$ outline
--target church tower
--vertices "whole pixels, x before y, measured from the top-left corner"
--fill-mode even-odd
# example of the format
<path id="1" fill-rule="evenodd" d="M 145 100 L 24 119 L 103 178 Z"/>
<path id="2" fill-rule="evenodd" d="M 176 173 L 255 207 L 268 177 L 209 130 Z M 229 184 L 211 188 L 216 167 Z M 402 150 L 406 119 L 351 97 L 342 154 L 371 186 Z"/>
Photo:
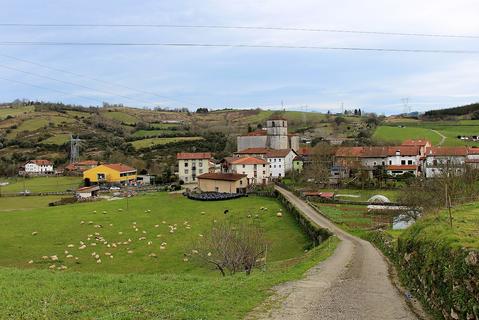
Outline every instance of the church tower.
<path id="1" fill-rule="evenodd" d="M 282 117 L 274 116 L 267 120 L 266 124 L 267 138 L 267 143 L 269 148 L 274 149 L 287 149 L 289 148 L 287 120 Z"/>

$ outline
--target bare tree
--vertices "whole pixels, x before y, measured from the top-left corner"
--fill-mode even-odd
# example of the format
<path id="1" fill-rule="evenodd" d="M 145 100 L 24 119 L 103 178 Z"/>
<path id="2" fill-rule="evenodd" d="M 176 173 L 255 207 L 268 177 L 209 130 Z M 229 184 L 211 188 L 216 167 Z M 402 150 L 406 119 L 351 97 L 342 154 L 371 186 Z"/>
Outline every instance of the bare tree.
<path id="1" fill-rule="evenodd" d="M 244 223 L 234 224 L 227 221 L 214 223 L 209 234 L 205 235 L 196 245 L 192 252 L 191 256 L 201 262 L 214 266 L 224 277 L 227 273 L 232 274 L 238 272 L 245 272 L 248 276 L 255 267 L 260 267 L 265 263 L 268 244 L 263 229 L 256 225 L 248 223 Z"/>
<path id="2" fill-rule="evenodd" d="M 320 143 L 312 149 L 310 158 L 310 162 L 305 166 L 304 173 L 306 178 L 317 183 L 321 183 L 328 184 L 331 174 L 331 170 L 333 154 L 334 150 L 332 146 L 326 143 Z"/>

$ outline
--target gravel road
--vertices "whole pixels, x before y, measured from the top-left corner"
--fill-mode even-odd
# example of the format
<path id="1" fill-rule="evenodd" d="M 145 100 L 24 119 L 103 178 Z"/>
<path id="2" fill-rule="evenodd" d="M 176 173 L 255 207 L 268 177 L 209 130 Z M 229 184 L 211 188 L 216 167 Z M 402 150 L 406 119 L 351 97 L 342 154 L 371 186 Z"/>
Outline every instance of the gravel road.
<path id="1" fill-rule="evenodd" d="M 349 234 L 337 227 L 326 218 L 316 212 L 313 208 L 290 192 L 278 187 L 276 189 L 289 199 L 296 207 L 304 212 L 312 220 L 321 226 L 330 229 L 341 241 L 335 252 L 330 258 L 308 271 L 304 279 L 286 283 L 275 288 L 277 292 L 273 300 L 281 301 L 280 306 L 268 311 L 258 312 L 253 318 L 268 319 L 325 319 L 346 320 L 361 319 L 418 319 L 406 304 L 405 299 L 391 282 L 388 275 L 388 266 L 380 252 L 368 242 L 360 239 Z"/>

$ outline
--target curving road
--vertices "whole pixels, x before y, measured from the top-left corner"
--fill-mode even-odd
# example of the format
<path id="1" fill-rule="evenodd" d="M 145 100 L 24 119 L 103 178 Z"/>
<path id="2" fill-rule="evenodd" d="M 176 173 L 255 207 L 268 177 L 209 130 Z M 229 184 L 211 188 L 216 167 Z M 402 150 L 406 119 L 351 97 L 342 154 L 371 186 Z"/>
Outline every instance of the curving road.
<path id="1" fill-rule="evenodd" d="M 336 320 L 375 319 L 418 319 L 406 304 L 405 299 L 393 285 L 389 279 L 388 266 L 381 253 L 368 242 L 353 236 L 340 229 L 326 218 L 319 214 L 305 202 L 290 192 L 280 187 L 275 188 L 312 220 L 321 226 L 330 229 L 341 241 L 335 252 L 330 258 L 309 270 L 305 278 L 299 281 L 289 282 L 277 287 L 277 293 L 274 299 L 282 301 L 280 307 L 259 315 L 260 319 L 277 319 L 288 320 L 319 319 L 323 320 L 332 319 Z"/>

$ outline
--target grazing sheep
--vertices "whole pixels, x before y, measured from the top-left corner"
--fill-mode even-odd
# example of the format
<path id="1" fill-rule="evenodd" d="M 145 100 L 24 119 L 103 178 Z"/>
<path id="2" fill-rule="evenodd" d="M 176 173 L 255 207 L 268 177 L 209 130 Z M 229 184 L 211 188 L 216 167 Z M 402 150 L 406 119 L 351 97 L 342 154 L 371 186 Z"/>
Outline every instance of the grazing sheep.
<path id="1" fill-rule="evenodd" d="M 157 234 L 156 237 L 159 238 L 163 236 L 161 234 Z"/>
<path id="2" fill-rule="evenodd" d="M 138 223 L 134 222 L 131 224 L 135 225 Z"/>
<path id="3" fill-rule="evenodd" d="M 141 232 L 144 234 L 148 233 L 144 230 Z"/>
<path id="4" fill-rule="evenodd" d="M 162 221 L 162 224 L 166 224 L 166 221 Z"/>
<path id="5" fill-rule="evenodd" d="M 80 224 L 84 224 L 86 222 L 84 221 L 80 221 Z"/>
<path id="6" fill-rule="evenodd" d="M 149 256 L 150 257 L 156 258 L 158 256 L 154 253 L 150 253 Z"/>
<path id="7" fill-rule="evenodd" d="M 86 245 L 83 245 L 81 246 L 77 249 L 82 250 L 86 248 Z"/>
<path id="8" fill-rule="evenodd" d="M 146 244 L 151 245 L 152 243 L 152 241 L 148 241 L 148 243 Z"/>
<path id="9" fill-rule="evenodd" d="M 64 252 L 65 254 L 69 254 L 69 253 L 66 249 Z"/>
<path id="10" fill-rule="evenodd" d="M 52 265 L 51 266 L 50 264 L 49 269 L 55 269 L 56 267 L 56 265 L 54 264 Z"/>
<path id="11" fill-rule="evenodd" d="M 64 270 L 68 269 L 68 267 L 64 265 L 60 266 L 61 271 L 62 270 Z"/>
<path id="12" fill-rule="evenodd" d="M 108 225 L 111 227 L 114 225 L 111 223 Z"/>
<path id="13" fill-rule="evenodd" d="M 97 253 L 95 256 L 96 259 L 99 259 L 100 257 Z"/>
<path id="14" fill-rule="evenodd" d="M 47 256 L 42 256 L 42 259 L 45 260 L 49 259 L 49 257 Z"/>
<path id="15" fill-rule="evenodd" d="M 162 242 L 161 244 L 162 246 L 166 246 L 168 244 L 166 242 Z"/>
<path id="16" fill-rule="evenodd" d="M 101 213 L 106 214 L 107 214 L 107 211 L 104 211 Z"/>
<path id="17" fill-rule="evenodd" d="M 276 216 L 278 217 L 282 217 L 283 213 L 282 215 L 282 212 L 277 212 Z"/>
<path id="18" fill-rule="evenodd" d="M 122 235 L 124 233 L 120 231 L 120 232 L 117 233 L 120 235 Z"/>
<path id="19" fill-rule="evenodd" d="M 199 237 L 203 237 L 204 235 L 203 234 L 199 234 Z"/>
<path id="20" fill-rule="evenodd" d="M 210 257 L 212 254 L 211 252 L 207 252 L 209 253 L 206 255 Z"/>
<path id="21" fill-rule="evenodd" d="M 157 224 L 156 223 L 155 228 L 158 228 L 160 226 Z"/>
<path id="22" fill-rule="evenodd" d="M 96 254 L 96 252 L 92 252 L 92 254 L 90 255 L 95 256 Z"/>
<path id="23" fill-rule="evenodd" d="M 97 213 L 96 209 L 95 211 L 94 209 L 93 213 Z"/>
<path id="24" fill-rule="evenodd" d="M 28 263 L 29 264 L 33 264 L 35 262 L 33 260 L 29 260 Z"/>
<path id="25" fill-rule="evenodd" d="M 203 215 L 206 213 L 203 211 L 200 213 Z"/>
<path id="26" fill-rule="evenodd" d="M 92 242 L 94 243 L 89 244 L 92 246 L 96 246 L 96 243 Z"/>
<path id="27" fill-rule="evenodd" d="M 114 242 L 111 246 L 115 248 L 117 247 L 117 244 L 115 243 Z"/>
<path id="28" fill-rule="evenodd" d="M 118 211 L 121 212 L 124 210 L 121 208 L 119 208 Z"/>
<path id="29" fill-rule="evenodd" d="M 186 226 L 186 229 L 189 229 L 187 230 L 191 229 L 191 226 Z"/>
<path id="30" fill-rule="evenodd" d="M 108 256 L 112 259 L 115 257 L 112 255 Z"/>
<path id="31" fill-rule="evenodd" d="M 111 254 L 112 253 L 108 252 L 103 253 L 107 256 L 111 256 Z"/>
<path id="32" fill-rule="evenodd" d="M 51 256 L 50 255 L 50 259 L 53 261 L 58 261 L 59 260 L 57 256 L 55 255 Z"/>
<path id="33" fill-rule="evenodd" d="M 65 257 L 67 258 L 73 258 L 73 255 L 70 254 Z"/>
<path id="34" fill-rule="evenodd" d="M 193 249 L 192 252 L 192 254 L 198 254 L 199 253 L 198 250 Z"/>
<path id="35" fill-rule="evenodd" d="M 89 226 L 90 225 L 93 224 L 93 221 L 88 221 Z"/>
<path id="36" fill-rule="evenodd" d="M 107 244 L 107 247 L 110 248 L 112 246 L 109 244 Z"/>
<path id="37" fill-rule="evenodd" d="M 167 248 L 164 246 L 160 246 L 160 250 L 165 250 Z"/>
<path id="38" fill-rule="evenodd" d="M 129 238 L 128 241 L 130 243 L 133 241 Z"/>
<path id="39" fill-rule="evenodd" d="M 97 264 L 101 264 L 101 259 L 99 259 L 95 262 L 97 262 Z"/>
<path id="40" fill-rule="evenodd" d="M 188 262 L 189 261 L 187 257 L 184 257 L 183 260 L 184 262 Z"/>
<path id="41" fill-rule="evenodd" d="M 70 244 L 66 247 L 71 248 L 75 247 L 74 246 L 74 244 Z"/>
<path id="42" fill-rule="evenodd" d="M 140 237 L 138 240 L 142 241 L 140 240 L 146 240 L 146 237 Z"/>
<path id="43" fill-rule="evenodd" d="M 32 236 L 34 236 L 38 234 L 37 230 L 36 232 L 35 230 L 33 233 L 32 231 Z"/>
<path id="44" fill-rule="evenodd" d="M 133 252 L 133 250 L 128 250 L 127 252 L 128 254 L 132 254 Z"/>

